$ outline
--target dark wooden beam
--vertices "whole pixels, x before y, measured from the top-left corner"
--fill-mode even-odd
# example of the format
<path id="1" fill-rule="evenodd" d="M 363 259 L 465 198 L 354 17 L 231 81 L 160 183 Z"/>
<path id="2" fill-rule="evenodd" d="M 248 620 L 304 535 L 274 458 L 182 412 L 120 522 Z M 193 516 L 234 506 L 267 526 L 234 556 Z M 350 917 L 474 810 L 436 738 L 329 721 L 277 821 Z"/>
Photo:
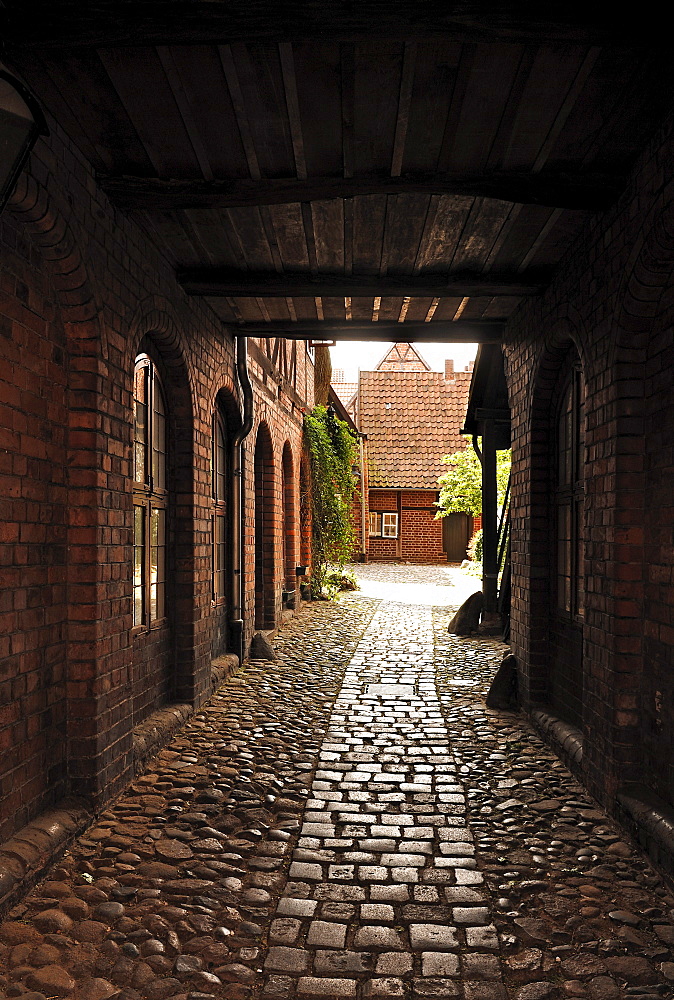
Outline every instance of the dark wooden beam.
<path id="1" fill-rule="evenodd" d="M 446 0 L 387 0 L 360 0 L 356 3 L 336 3 L 332 0 L 317 0 L 311 4 L 299 3 L 278 4 L 278 0 L 160 0 L 102 0 L 84 5 L 80 0 L 53 0 L 49 3 L 27 3 L 23 0 L 4 0 L 1 10 L 5 39 L 27 45 L 76 46 L 162 45 L 225 42 L 236 40 L 287 40 L 325 36 L 327 29 L 333 38 L 371 39 L 376 26 L 376 37 L 423 38 L 449 34 L 458 41 L 571 42 L 582 44 L 614 42 L 630 44 L 652 38 L 652 23 L 648 17 L 631 17 L 629 8 L 612 10 L 609 17 L 602 6 L 576 2 L 506 3 L 501 0 L 462 0 L 448 5 Z"/>
<path id="2" fill-rule="evenodd" d="M 236 336 L 275 337 L 296 340 L 365 341 L 402 342 L 487 343 L 500 343 L 506 323 L 500 320 L 469 320 L 395 323 L 382 321 L 370 323 L 316 320 L 292 322 L 276 321 L 268 323 L 244 323 L 230 328 Z"/>
<path id="3" fill-rule="evenodd" d="M 490 172 L 474 175 L 407 175 L 396 177 L 382 175 L 353 177 L 291 178 L 252 180 L 203 181 L 167 180 L 129 176 L 100 176 L 100 184 L 115 204 L 125 210 L 137 209 L 166 211 L 190 208 L 228 208 L 310 202 L 379 194 L 418 194 L 489 198 L 506 202 L 575 210 L 602 211 L 615 201 L 624 185 L 620 176 L 588 172 L 578 173 L 544 171 L 539 173 L 515 172 Z"/>
<path id="4" fill-rule="evenodd" d="M 528 296 L 539 293 L 549 282 L 550 276 L 539 271 L 501 274 L 477 273 L 433 274 L 406 276 L 367 276 L 320 274 L 316 275 L 243 272 L 230 269 L 205 267 L 179 270 L 177 276 L 185 291 L 191 295 L 218 297 L 228 296 L 233 297 L 364 297 L 397 296 L 424 297 L 462 297 Z"/>

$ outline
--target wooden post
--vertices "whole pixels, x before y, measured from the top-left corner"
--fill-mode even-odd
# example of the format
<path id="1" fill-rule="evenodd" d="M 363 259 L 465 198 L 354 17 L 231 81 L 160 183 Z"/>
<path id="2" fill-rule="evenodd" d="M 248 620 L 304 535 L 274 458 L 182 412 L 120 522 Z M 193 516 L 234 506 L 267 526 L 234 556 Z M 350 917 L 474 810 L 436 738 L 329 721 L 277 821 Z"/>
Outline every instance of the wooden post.
<path id="1" fill-rule="evenodd" d="M 396 543 L 397 554 L 396 558 L 400 561 L 403 555 L 402 518 L 402 500 L 403 492 L 401 489 L 397 494 L 398 533 L 397 544 Z"/>
<path id="2" fill-rule="evenodd" d="M 482 455 L 483 571 L 483 614 L 495 614 L 497 610 L 498 566 L 497 546 L 498 542 L 497 513 L 496 445 L 495 421 L 487 417 L 482 423 Z"/>

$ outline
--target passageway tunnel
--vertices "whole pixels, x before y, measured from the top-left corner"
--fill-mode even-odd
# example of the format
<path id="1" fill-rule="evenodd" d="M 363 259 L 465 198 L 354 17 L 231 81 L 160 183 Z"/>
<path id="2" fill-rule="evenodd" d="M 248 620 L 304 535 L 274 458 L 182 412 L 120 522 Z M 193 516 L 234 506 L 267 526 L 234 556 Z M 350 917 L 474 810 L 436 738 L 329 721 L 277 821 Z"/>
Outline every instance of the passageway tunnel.
<path id="1" fill-rule="evenodd" d="M 70 794 L 99 815 L 178 722 L 196 714 L 247 651 L 255 628 L 268 631 L 302 610 L 310 554 L 310 470 L 302 422 L 314 403 L 314 343 L 363 341 L 481 345 L 463 428 L 481 439 L 491 485 L 495 451 L 513 439 L 511 632 L 522 709 L 605 809 L 624 823 L 666 870 L 674 872 L 674 619 L 672 589 L 674 538 L 673 108 L 674 72 L 667 36 L 652 19 L 566 4 L 387 2 L 278 4 L 262 0 L 158 0 L 30 3 L 6 0 L 0 6 L 2 91 L 12 74 L 44 110 L 46 126 L 12 185 L 0 222 L 0 539 L 5 576 L 0 613 L 0 837 L 4 841 Z M 37 847 L 0 855 L 0 903 L 45 862 Z M 498 560 L 494 494 L 485 527 L 485 597 L 493 604 Z M 401 554 L 392 541 L 404 505 L 374 509 L 373 529 L 383 552 Z M 453 961 L 433 958 L 433 931 L 420 933 L 444 987 L 454 997 Z M 76 810 L 47 828 L 66 839 L 85 813 Z M 280 999 L 285 991 L 283 966 L 268 971 Z M 431 620 L 423 613 L 414 627 L 430 643 Z M 430 834 L 441 860 L 451 842 Z M 373 892 L 364 905 L 398 906 Z M 293 770 L 291 794 L 310 787 Z M 426 719 L 443 728 L 434 702 Z M 573 813 L 582 830 L 587 800 Z M 363 638 L 353 626 L 349 656 Z M 492 941 L 476 922 L 474 940 Z M 0 125 L 14 121 L 11 99 Z M 634 909 L 658 909 L 634 896 Z"/>

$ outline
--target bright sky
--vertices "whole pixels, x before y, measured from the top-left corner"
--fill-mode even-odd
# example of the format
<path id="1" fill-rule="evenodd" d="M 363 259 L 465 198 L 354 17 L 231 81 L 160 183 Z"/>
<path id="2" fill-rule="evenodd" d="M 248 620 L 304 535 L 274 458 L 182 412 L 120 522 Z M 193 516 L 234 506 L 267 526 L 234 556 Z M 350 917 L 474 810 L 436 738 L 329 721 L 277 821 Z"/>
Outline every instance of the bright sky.
<path id="1" fill-rule="evenodd" d="M 359 370 L 370 371 L 375 369 L 392 345 L 391 343 L 374 342 L 344 341 L 330 348 L 333 370 L 340 368 L 344 370 L 345 380 L 351 382 L 357 381 Z M 432 370 L 443 371 L 445 359 L 453 358 L 455 370 L 463 370 L 475 357 L 478 344 L 416 343 L 412 346 L 428 364 Z"/>

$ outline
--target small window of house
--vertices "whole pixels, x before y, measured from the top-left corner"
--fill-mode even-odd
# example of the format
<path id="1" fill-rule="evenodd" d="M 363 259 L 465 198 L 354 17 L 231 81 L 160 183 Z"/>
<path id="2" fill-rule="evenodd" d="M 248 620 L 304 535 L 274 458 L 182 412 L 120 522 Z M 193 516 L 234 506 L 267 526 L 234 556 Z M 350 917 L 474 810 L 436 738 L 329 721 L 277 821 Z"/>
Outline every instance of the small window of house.
<path id="1" fill-rule="evenodd" d="M 136 359 L 134 382 L 134 506 L 133 627 L 144 626 L 148 628 L 166 617 L 166 563 L 168 495 L 166 471 L 167 444 L 166 437 L 166 410 L 163 390 L 155 365 L 147 355 L 142 354 Z"/>
<path id="2" fill-rule="evenodd" d="M 370 512 L 369 517 L 369 533 L 371 537 L 398 538 L 398 514 L 393 512 Z"/>
<path id="3" fill-rule="evenodd" d="M 212 435 L 212 454 L 211 458 L 212 482 L 212 595 L 214 602 L 224 601 L 226 594 L 227 521 L 228 447 L 227 435 L 223 415 L 217 408 L 213 416 Z"/>
<path id="4" fill-rule="evenodd" d="M 381 530 L 382 537 L 389 538 L 398 538 L 398 513 L 382 513 L 382 532 Z"/>

